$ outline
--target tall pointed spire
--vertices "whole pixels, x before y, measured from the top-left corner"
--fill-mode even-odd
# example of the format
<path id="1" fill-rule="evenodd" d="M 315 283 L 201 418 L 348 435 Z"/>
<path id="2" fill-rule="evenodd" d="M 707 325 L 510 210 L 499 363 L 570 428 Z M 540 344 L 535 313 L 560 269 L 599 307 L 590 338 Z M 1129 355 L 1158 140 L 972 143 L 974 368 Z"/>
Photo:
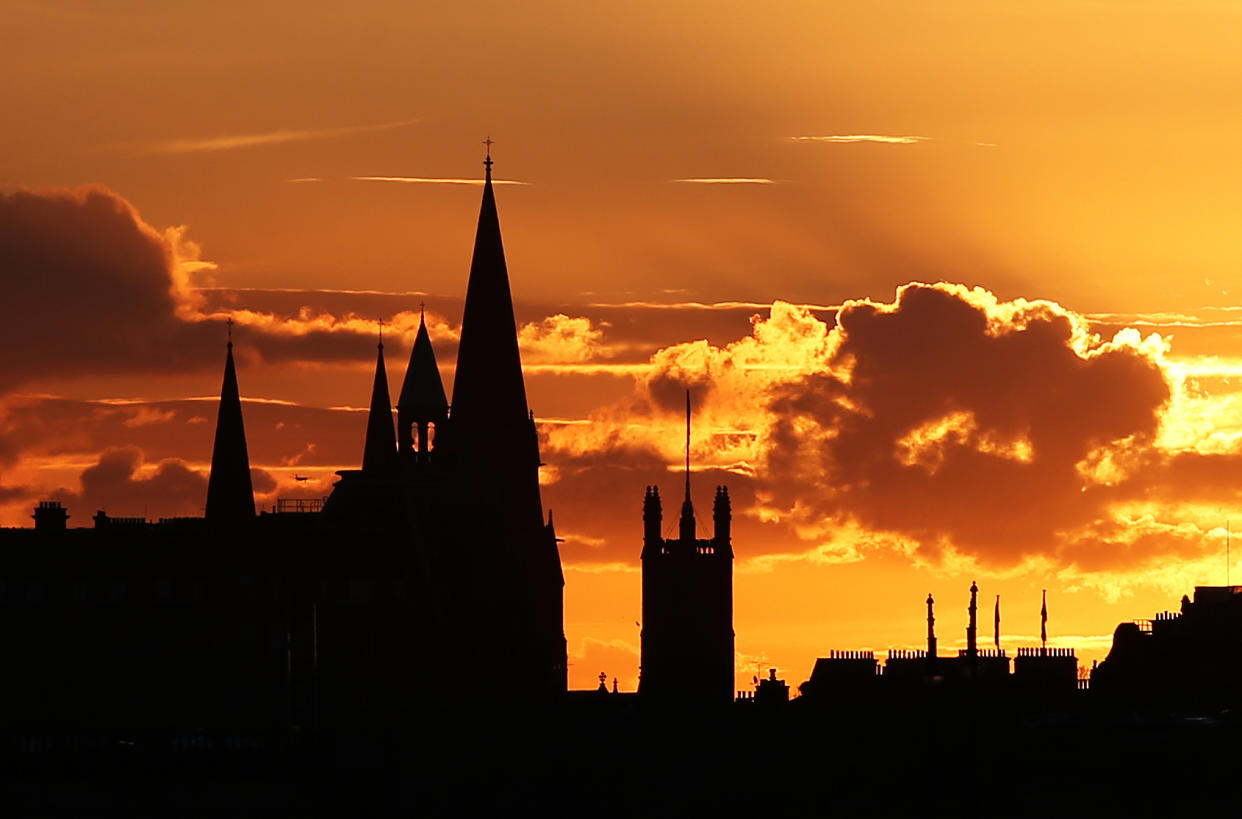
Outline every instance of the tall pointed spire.
<path id="1" fill-rule="evenodd" d="M 501 438 L 503 427 L 529 420 L 510 287 L 491 175 L 490 143 L 485 163 L 486 174 L 464 308 L 452 402 L 455 436 L 486 434 L 486 430 L 472 428 L 468 433 L 461 427 L 488 427 Z"/>
<path id="2" fill-rule="evenodd" d="M 690 492 L 690 426 L 691 422 L 690 391 L 686 389 L 686 435 L 685 458 L 685 492 L 679 525 L 680 539 L 684 542 L 691 542 L 695 540 L 696 530 L 693 507 Z"/>
<path id="3" fill-rule="evenodd" d="M 420 309 L 420 323 L 398 400 L 399 451 L 404 455 L 420 454 L 425 455 L 429 452 L 432 426 L 441 423 L 447 415 L 448 403 L 439 372 L 433 347 L 426 327 L 424 314 Z"/>
<path id="4" fill-rule="evenodd" d="M 254 500 L 238 384 L 234 361 L 231 337 L 232 319 L 228 320 L 229 336 L 207 494 L 205 515 L 208 520 L 223 523 L 235 523 L 253 518 L 255 514 Z"/>
<path id="5" fill-rule="evenodd" d="M 384 357 L 381 325 L 381 335 L 377 347 L 377 359 L 362 464 L 362 472 L 377 476 L 392 472 L 397 462 L 397 453 L 388 383 Z"/>

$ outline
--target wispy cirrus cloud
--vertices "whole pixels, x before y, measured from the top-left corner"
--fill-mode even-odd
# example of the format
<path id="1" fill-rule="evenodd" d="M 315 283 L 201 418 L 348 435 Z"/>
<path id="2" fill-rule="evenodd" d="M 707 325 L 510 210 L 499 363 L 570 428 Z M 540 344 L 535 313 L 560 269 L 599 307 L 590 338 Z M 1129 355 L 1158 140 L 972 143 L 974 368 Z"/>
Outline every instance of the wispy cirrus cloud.
<path id="1" fill-rule="evenodd" d="M 935 138 L 913 135 L 848 134 L 849 135 L 826 135 L 796 136 L 790 137 L 790 141 L 801 142 L 814 142 L 844 144 L 853 143 L 908 144 L 931 141 Z"/>
<path id="2" fill-rule="evenodd" d="M 418 118 L 370 125 L 314 129 L 285 129 L 257 133 L 226 135 L 202 138 L 180 138 L 160 141 L 147 145 L 143 152 L 149 154 L 174 154 L 215 152 L 302 141 L 331 139 L 404 127 L 419 122 Z M 312 181 L 308 178 L 299 181 Z"/>
<path id="3" fill-rule="evenodd" d="M 776 180 L 767 178 L 751 177 L 706 177 L 704 178 L 683 178 L 670 180 L 675 183 L 704 184 L 754 184 L 765 185 L 776 184 Z"/>
<path id="4" fill-rule="evenodd" d="M 394 176 L 354 176 L 349 179 L 356 181 L 397 183 L 406 184 L 440 184 L 480 186 L 484 184 L 484 179 L 458 178 L 420 177 Z M 491 181 L 495 185 L 529 185 L 532 183 L 516 180 L 494 179 Z"/>

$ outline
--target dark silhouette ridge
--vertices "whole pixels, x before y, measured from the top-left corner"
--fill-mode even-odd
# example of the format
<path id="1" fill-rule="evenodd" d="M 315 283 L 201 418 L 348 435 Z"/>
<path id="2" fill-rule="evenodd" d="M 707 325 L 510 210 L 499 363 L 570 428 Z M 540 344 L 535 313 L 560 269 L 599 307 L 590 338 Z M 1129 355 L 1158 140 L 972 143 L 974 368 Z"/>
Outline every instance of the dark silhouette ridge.
<path id="1" fill-rule="evenodd" d="M 933 595 L 926 597 L 926 650 L 891 649 L 882 663 L 872 650 L 835 650 L 816 661 L 810 679 L 800 686 L 800 702 L 809 707 L 832 709 L 848 701 L 891 707 L 894 703 L 923 700 L 925 705 L 941 707 L 927 697 L 975 698 L 1018 712 L 1075 707 L 1079 693 L 1087 691 L 1087 681 L 1079 679 L 1076 654 L 1073 649 L 1047 648 L 1046 644 L 1038 648 L 1021 647 L 1013 659 L 999 647 L 999 624 L 995 650 L 980 650 L 977 644 L 977 584 L 972 581 L 967 612 L 966 646 L 953 656 L 938 656 Z"/>
<path id="2" fill-rule="evenodd" d="M 392 416 L 392 406 L 390 401 L 387 374 L 384 361 L 382 340 L 377 346 L 377 358 L 362 464 L 362 471 L 367 474 L 381 474 L 395 472 L 397 461 L 397 448 Z"/>
<path id="3" fill-rule="evenodd" d="M 417 457 L 427 460 L 434 445 L 434 436 L 437 426 L 442 426 L 447 418 L 448 404 L 424 316 L 420 314 L 420 322 L 397 404 L 399 436 L 399 451 L 404 459 L 409 460 Z"/>
<path id="4" fill-rule="evenodd" d="M 212 522 L 228 524 L 246 521 L 255 517 L 255 506 L 239 391 L 233 355 L 233 344 L 230 337 L 228 343 L 209 478 L 205 511 L 206 519 Z"/>

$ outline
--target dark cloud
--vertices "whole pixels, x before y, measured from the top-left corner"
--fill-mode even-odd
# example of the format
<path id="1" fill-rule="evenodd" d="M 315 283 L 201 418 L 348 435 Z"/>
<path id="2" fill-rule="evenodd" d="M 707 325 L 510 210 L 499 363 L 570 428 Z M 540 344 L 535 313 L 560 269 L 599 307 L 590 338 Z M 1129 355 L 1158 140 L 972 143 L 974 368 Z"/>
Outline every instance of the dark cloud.
<path id="1" fill-rule="evenodd" d="M 95 464 L 83 470 L 79 478 L 79 491 L 63 490 L 50 494 L 69 508 L 80 526 L 84 524 L 95 511 L 104 510 L 114 516 L 143 516 L 149 519 L 179 516 L 202 516 L 206 496 L 208 477 L 207 472 L 194 469 L 183 461 L 171 458 L 159 461 L 151 471 L 143 469 L 145 459 L 142 450 L 136 446 L 108 448 L 100 454 Z M 252 481 L 256 496 L 274 491 L 277 484 L 271 475 L 260 469 L 251 469 Z"/>
<path id="2" fill-rule="evenodd" d="M 52 495 L 67 506 L 82 526 L 96 510 L 105 510 L 113 516 L 145 516 L 149 518 L 201 515 L 206 496 L 207 474 L 191 469 L 182 461 L 170 459 L 159 462 L 154 471 L 144 475 L 138 473 L 144 462 L 143 452 L 136 447 L 114 447 L 101 452 L 97 463 L 83 470 L 80 476 L 80 489 L 76 492 L 65 490 Z"/>
<path id="3" fill-rule="evenodd" d="M 900 290 L 895 305 L 850 304 L 839 313 L 839 343 L 832 364 L 849 368 L 849 378 L 820 372 L 779 388 L 772 403 L 773 434 L 761 477 L 766 489 L 787 503 L 796 497 L 806 514 L 859 521 L 866 528 L 900 533 L 916 541 L 924 553 L 935 558 L 945 543 L 990 563 L 1013 564 L 1028 555 L 1055 553 L 1064 533 L 1108 516 L 1108 504 L 1119 500 L 1117 490 L 1085 480 L 1079 468 L 1098 448 L 1123 444 L 1125 449 L 1149 452 L 1171 390 L 1159 363 L 1138 348 L 1124 345 L 1081 347 L 1072 315 L 1049 304 L 1035 304 L 1008 311 L 976 293 L 945 286 L 911 285 Z"/>
<path id="4" fill-rule="evenodd" d="M 219 358 L 218 330 L 181 321 L 176 315 L 172 273 L 174 261 L 173 239 L 148 226 L 129 203 L 99 185 L 76 190 L 24 191 L 0 195 L 0 280 L 4 280 L 9 311 L 0 328 L 0 391 L 42 377 L 117 370 L 166 371 L 198 367 Z"/>

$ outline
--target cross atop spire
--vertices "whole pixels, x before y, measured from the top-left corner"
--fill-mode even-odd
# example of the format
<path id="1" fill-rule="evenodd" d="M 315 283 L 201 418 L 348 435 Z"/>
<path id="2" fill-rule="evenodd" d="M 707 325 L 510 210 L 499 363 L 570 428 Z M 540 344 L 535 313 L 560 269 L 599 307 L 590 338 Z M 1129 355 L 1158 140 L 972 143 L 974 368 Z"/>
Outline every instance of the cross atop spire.
<path id="1" fill-rule="evenodd" d="M 381 351 L 383 348 L 383 330 L 385 322 L 381 319 L 377 321 L 378 327 L 378 347 Z"/>
<path id="2" fill-rule="evenodd" d="M 230 316 L 226 319 L 227 331 L 227 339 L 230 350 L 232 346 L 232 328 L 234 324 L 234 319 Z"/>
<path id="3" fill-rule="evenodd" d="M 486 171 L 486 177 L 489 182 L 491 178 L 491 170 L 493 163 L 490 154 L 490 148 L 494 143 L 494 141 L 490 139 L 490 134 L 483 142 L 486 149 L 486 153 L 484 163 Z"/>

